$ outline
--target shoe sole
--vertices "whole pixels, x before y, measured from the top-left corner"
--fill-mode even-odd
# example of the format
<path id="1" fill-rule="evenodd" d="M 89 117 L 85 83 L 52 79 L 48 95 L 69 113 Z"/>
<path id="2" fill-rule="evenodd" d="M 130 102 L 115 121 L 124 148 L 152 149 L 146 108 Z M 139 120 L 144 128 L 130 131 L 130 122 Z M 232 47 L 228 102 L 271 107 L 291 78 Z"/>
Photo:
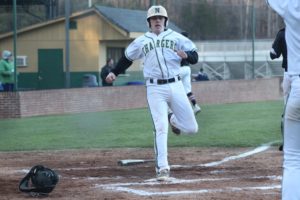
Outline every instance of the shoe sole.
<path id="1" fill-rule="evenodd" d="M 160 177 L 157 177 L 157 181 L 167 181 L 169 177 L 170 176 L 164 176 Z"/>
<path id="2" fill-rule="evenodd" d="M 200 110 L 197 110 L 197 111 L 193 113 L 196 115 L 202 111 Z"/>
<path id="3" fill-rule="evenodd" d="M 171 125 L 172 131 L 175 135 L 180 135 L 181 133 L 180 129 L 177 128 Z"/>

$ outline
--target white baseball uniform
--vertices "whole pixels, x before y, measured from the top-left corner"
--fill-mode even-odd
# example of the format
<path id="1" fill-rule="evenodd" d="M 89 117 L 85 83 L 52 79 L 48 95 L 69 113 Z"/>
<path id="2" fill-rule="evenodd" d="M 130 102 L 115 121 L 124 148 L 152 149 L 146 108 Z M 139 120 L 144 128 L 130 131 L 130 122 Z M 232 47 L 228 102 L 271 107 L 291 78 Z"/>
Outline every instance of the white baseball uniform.
<path id="1" fill-rule="evenodd" d="M 188 66 L 182 66 L 180 69 L 180 75 L 182 79 L 182 81 L 186 94 L 190 94 L 188 93 L 192 92 L 191 81 L 191 68 Z"/>
<path id="2" fill-rule="evenodd" d="M 283 168 L 282 195 L 282 200 L 300 200 L 300 126 L 300 54 L 300 0 L 266 0 L 269 4 L 284 20 L 286 27 L 285 39 L 286 39 L 288 58 L 287 56 L 288 64 L 288 70 L 287 74 L 291 85 L 290 93 L 287 100 L 284 123 L 285 123 L 284 130 L 284 155 Z"/>
<path id="3" fill-rule="evenodd" d="M 190 51 L 196 51 L 196 47 L 193 42 L 180 34 L 170 29 L 168 29 L 157 35 L 151 32 L 148 32 L 134 40 L 125 50 L 125 55 L 127 59 L 131 61 L 139 59 L 143 59 L 143 72 L 146 83 L 147 91 L 147 99 L 154 126 L 154 145 L 156 156 L 156 170 L 160 171 L 164 169 L 170 169 L 168 162 L 167 140 L 168 138 L 168 107 L 170 107 L 174 114 L 171 119 L 171 123 L 181 130 L 183 133 L 194 134 L 198 132 L 198 125 L 188 99 L 179 75 L 180 73 L 180 63 L 182 58 L 178 56 L 176 52 L 177 50 Z"/>

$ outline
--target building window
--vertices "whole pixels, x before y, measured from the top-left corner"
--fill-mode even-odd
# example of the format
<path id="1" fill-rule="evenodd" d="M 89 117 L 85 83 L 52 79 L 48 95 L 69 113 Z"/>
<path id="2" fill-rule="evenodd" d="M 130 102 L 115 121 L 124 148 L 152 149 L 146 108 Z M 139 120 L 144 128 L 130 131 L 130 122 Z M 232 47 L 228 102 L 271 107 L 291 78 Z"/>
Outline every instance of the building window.
<path id="1" fill-rule="evenodd" d="M 121 47 L 108 47 L 107 50 L 107 58 L 111 58 L 115 61 L 115 65 L 117 62 L 122 56 L 124 54 L 125 48 Z M 127 71 L 124 71 L 120 73 L 124 74 L 127 73 L 125 72 Z"/>

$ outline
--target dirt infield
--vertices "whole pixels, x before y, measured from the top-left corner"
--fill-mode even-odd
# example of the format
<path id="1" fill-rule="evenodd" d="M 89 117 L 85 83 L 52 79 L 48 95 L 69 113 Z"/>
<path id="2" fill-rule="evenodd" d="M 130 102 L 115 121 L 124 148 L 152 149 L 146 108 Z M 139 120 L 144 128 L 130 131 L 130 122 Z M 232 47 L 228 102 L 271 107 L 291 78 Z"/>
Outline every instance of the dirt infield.
<path id="1" fill-rule="evenodd" d="M 0 199 L 6 200 L 33 199 L 29 196 L 18 191 L 19 182 L 33 165 L 41 164 L 57 171 L 60 177 L 60 181 L 54 191 L 45 199 L 62 200 L 83 200 L 88 199 L 119 200 L 126 199 L 135 200 L 152 199 L 175 200 L 199 199 L 204 200 L 273 200 L 280 199 L 282 166 L 282 153 L 278 151 L 276 147 L 264 147 L 260 148 L 169 148 L 169 160 L 171 167 L 171 177 L 169 181 L 160 183 L 155 180 L 154 163 L 149 163 L 124 167 L 117 165 L 117 161 L 123 159 L 153 159 L 153 149 L 122 149 L 53 151 L 0 153 Z"/>

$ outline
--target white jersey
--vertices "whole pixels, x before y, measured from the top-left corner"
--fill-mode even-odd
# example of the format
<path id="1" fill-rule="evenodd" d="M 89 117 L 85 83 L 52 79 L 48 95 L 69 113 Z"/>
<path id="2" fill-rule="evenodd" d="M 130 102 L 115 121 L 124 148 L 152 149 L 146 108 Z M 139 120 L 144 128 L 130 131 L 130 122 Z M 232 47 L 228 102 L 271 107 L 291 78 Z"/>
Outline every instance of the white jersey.
<path id="1" fill-rule="evenodd" d="M 300 28 L 299 24 L 300 18 L 300 1 L 298 0 L 267 0 L 269 4 L 284 20 L 286 27 L 286 34 L 285 36 L 287 45 L 288 63 L 288 74 L 292 75 L 296 74 L 300 74 L 300 65 L 299 67 L 300 59 Z"/>
<path id="2" fill-rule="evenodd" d="M 268 0 L 269 5 L 283 18 L 286 26 L 285 36 L 287 47 L 288 76 L 285 75 L 283 85 L 284 83 L 284 92 L 290 92 L 285 100 L 286 104 L 284 112 L 283 135 L 284 142 L 283 143 L 283 165 L 282 192 L 282 200 L 300 200 L 300 189 L 299 191 L 300 183 L 300 136 L 299 132 L 300 128 L 300 56 L 300 0 Z"/>
<path id="3" fill-rule="evenodd" d="M 176 52 L 177 50 L 188 51 L 195 51 L 197 50 L 195 45 L 192 41 L 180 34 L 170 29 L 168 29 L 158 35 L 152 32 L 148 32 L 141 36 L 137 38 L 126 48 L 125 55 L 127 59 L 131 61 L 139 59 L 143 59 L 143 72 L 145 79 L 151 78 L 164 79 L 172 78 L 180 74 L 180 65 L 182 58 L 178 56 Z"/>

